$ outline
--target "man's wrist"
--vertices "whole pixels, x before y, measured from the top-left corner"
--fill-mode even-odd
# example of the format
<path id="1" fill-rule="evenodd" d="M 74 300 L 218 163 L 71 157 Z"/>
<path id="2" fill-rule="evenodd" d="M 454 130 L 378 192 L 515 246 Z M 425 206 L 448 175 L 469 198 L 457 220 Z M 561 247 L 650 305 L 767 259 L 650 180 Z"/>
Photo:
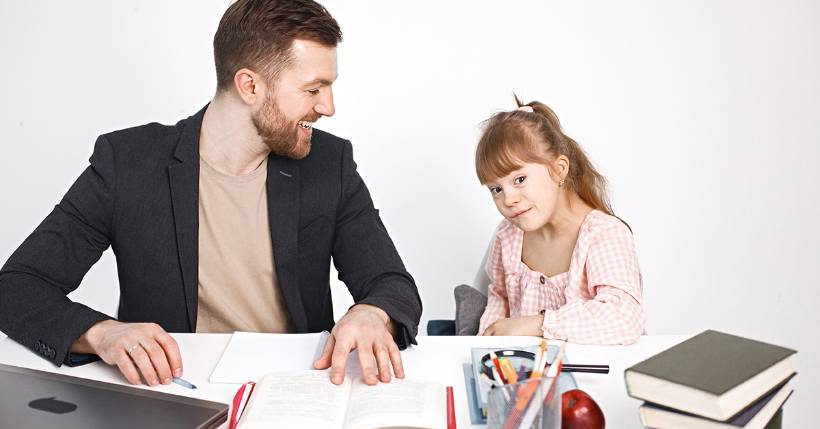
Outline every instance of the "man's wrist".
<path id="1" fill-rule="evenodd" d="M 396 325 L 392 318 L 382 309 L 376 306 L 369 304 L 356 304 L 349 309 L 349 311 L 371 311 L 379 317 L 384 323 L 391 335 L 395 337 L 398 330 Z"/>
<path id="2" fill-rule="evenodd" d="M 349 311 L 371 311 L 378 315 L 386 325 L 390 321 L 390 317 L 385 311 L 378 307 L 370 304 L 355 304 L 354 306 L 350 307 Z"/>
<path id="3" fill-rule="evenodd" d="M 113 319 L 109 319 L 98 322 L 93 325 L 76 340 L 72 344 L 70 350 L 75 353 L 92 354 L 96 354 L 96 345 L 99 341 L 101 334 L 108 326 L 121 323 Z"/>

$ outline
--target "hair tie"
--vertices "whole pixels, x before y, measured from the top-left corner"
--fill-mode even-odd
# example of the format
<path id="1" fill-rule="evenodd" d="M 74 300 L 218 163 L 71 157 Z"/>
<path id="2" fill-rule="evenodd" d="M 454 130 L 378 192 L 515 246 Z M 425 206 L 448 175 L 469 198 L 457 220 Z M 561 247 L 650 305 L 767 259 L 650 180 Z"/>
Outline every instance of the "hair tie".
<path id="1" fill-rule="evenodd" d="M 523 105 L 525 106 L 519 106 L 517 110 L 533 113 L 534 111 L 532 107 L 528 105 Z"/>

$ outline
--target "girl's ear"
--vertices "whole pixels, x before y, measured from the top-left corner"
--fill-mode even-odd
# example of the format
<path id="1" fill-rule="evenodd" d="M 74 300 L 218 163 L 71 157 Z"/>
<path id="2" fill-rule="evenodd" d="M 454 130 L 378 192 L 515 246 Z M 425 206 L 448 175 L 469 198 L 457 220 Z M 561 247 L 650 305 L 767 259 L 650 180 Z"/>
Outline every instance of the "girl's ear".
<path id="1" fill-rule="evenodd" d="M 552 163 L 553 170 L 557 175 L 558 180 L 561 181 L 565 180 L 569 176 L 570 163 L 568 158 L 564 155 L 559 155 Z"/>

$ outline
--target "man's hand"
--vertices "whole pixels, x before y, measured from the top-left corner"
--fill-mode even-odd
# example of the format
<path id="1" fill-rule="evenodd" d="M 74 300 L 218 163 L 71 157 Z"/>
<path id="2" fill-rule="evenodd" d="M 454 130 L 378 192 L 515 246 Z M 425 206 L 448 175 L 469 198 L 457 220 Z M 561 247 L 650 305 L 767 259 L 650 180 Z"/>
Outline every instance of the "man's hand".
<path id="1" fill-rule="evenodd" d="M 377 307 L 365 304 L 360 304 L 354 306 L 338 321 L 327 340 L 323 354 L 314 364 L 315 369 L 324 369 L 331 367 L 331 382 L 338 385 L 343 382 L 349 354 L 355 349 L 357 349 L 364 382 L 369 385 L 376 385 L 378 381 L 389 382 L 391 377 L 391 365 L 396 378 L 404 378 L 404 374 L 400 352 L 393 339 L 391 331 L 395 329 L 389 317 L 384 311 Z M 377 381 L 374 360 L 377 364 L 379 377 Z"/>
<path id="2" fill-rule="evenodd" d="M 485 329 L 484 336 L 510 336 L 514 335 L 527 336 L 536 336 L 541 337 L 543 334 L 541 329 L 544 319 L 544 315 L 537 315 L 514 318 L 501 318 Z"/>
<path id="3" fill-rule="evenodd" d="M 114 320 L 106 320 L 96 323 L 72 344 L 71 351 L 77 353 L 95 354 L 110 365 L 116 365 L 128 381 L 134 385 L 141 384 L 140 376 L 150 386 L 170 383 L 172 378 L 182 376 L 182 362 L 178 346 L 175 340 L 156 323 L 125 323 Z"/>

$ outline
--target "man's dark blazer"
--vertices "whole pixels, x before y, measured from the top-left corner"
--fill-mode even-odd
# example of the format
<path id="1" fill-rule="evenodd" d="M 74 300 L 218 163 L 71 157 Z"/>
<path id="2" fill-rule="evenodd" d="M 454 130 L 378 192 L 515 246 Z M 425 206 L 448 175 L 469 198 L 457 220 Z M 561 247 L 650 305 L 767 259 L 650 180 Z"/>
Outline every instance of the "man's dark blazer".
<path id="1" fill-rule="evenodd" d="M 99 136 L 89 165 L 54 209 L 12 255 L 0 271 L 0 331 L 58 365 L 72 362 L 69 346 L 92 325 L 110 317 L 69 299 L 65 296 L 78 287 L 84 275 L 110 245 L 116 257 L 120 291 L 118 320 L 126 322 L 155 322 L 170 332 L 195 332 L 197 318 L 199 138 L 205 109 L 171 127 L 154 123 Z M 271 155 L 268 160 L 267 189 L 270 231 L 279 284 L 295 330 L 300 333 L 328 330 L 334 325 L 329 278 L 331 258 L 356 303 L 372 304 L 385 310 L 400 328 L 396 340 L 401 346 L 414 341 L 421 313 L 421 304 L 416 285 L 403 264 L 356 169 L 350 142 L 314 129 L 310 154 L 301 160 Z"/>

